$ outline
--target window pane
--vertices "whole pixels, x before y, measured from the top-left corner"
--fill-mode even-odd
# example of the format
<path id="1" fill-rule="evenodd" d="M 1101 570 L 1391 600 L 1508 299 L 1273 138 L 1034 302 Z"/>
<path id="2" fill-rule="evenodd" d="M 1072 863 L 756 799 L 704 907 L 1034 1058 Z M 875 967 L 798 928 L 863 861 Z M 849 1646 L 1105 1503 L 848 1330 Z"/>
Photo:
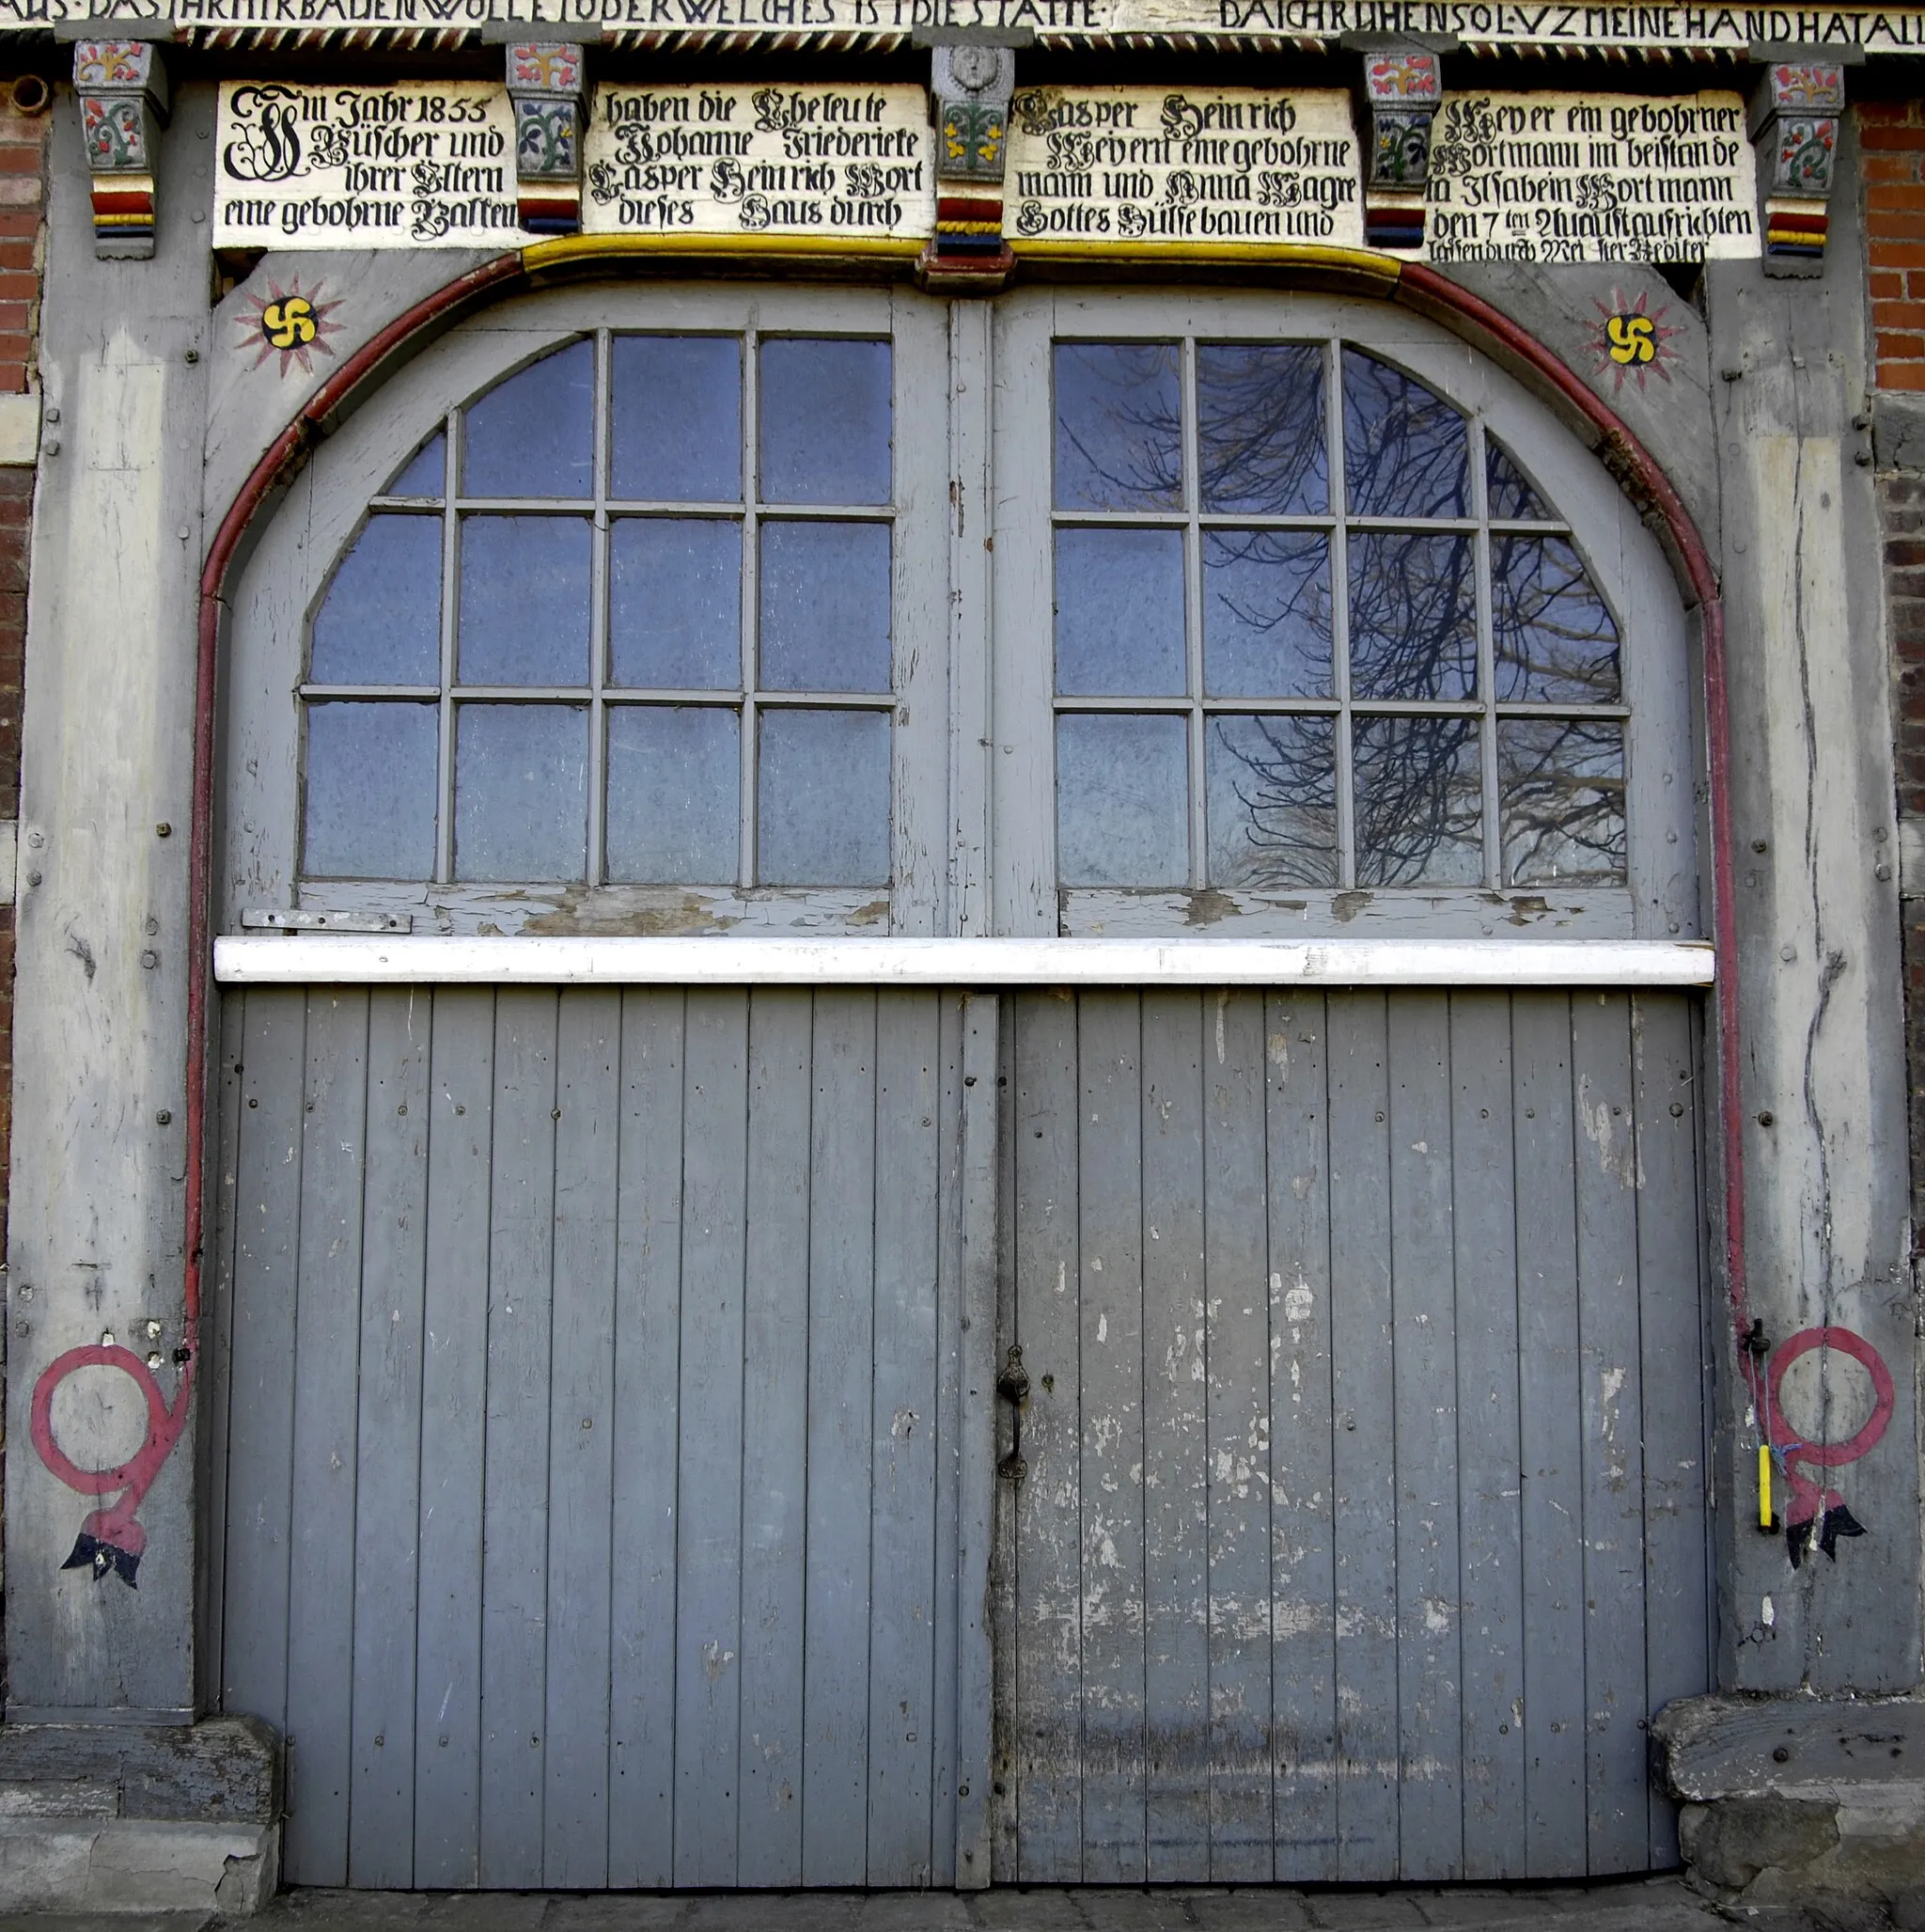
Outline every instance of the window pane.
<path id="1" fill-rule="evenodd" d="M 583 339 L 524 369 L 469 406 L 463 422 L 462 488 L 465 495 L 587 497 L 592 495 L 593 347 Z"/>
<path id="2" fill-rule="evenodd" d="M 1333 718 L 1273 715 L 1213 715 L 1206 730 L 1207 811 L 1211 885 L 1265 891 L 1285 887 L 1335 886 L 1339 882 Z"/>
<path id="3" fill-rule="evenodd" d="M 1349 542 L 1351 693 L 1355 699 L 1462 699 L 1475 695 L 1477 658 L 1474 545 L 1469 535 L 1352 532 Z"/>
<path id="4" fill-rule="evenodd" d="M 1504 700 L 1564 703 L 1613 702 L 1620 697 L 1619 636 L 1616 623 L 1591 582 L 1573 547 L 1565 539 L 1492 535 L 1493 620 L 1497 694 Z"/>
<path id="5" fill-rule="evenodd" d="M 1177 530 L 1060 528 L 1056 532 L 1055 635 L 1056 690 L 1063 695 L 1180 696 L 1187 687 L 1184 638 L 1182 545 Z"/>
<path id="6" fill-rule="evenodd" d="M 1183 407 L 1175 342 L 1057 342 L 1056 347 L 1056 508 L 1060 510 L 1179 510 L 1183 505 Z"/>
<path id="7" fill-rule="evenodd" d="M 1057 872 L 1062 886 L 1180 887 L 1188 881 L 1186 720 L 1181 716 L 1070 715 L 1056 721 Z"/>
<path id="8" fill-rule="evenodd" d="M 304 875 L 426 880 L 433 872 L 436 823 L 437 708 L 430 703 L 336 702 L 308 706 L 307 726 Z"/>
<path id="9" fill-rule="evenodd" d="M 455 872 L 463 880 L 571 881 L 586 876 L 587 711 L 580 706 L 477 703 L 459 709 L 455 778 Z"/>
<path id="10" fill-rule="evenodd" d="M 892 482 L 892 353 L 888 341 L 822 338 L 769 338 L 759 344 L 759 478 L 762 501 L 805 504 L 882 505 L 890 501 Z"/>
<path id="11" fill-rule="evenodd" d="M 1202 533 L 1205 689 L 1213 697 L 1331 696 L 1332 690 L 1332 635 L 1327 538 L 1313 532 L 1214 530 Z"/>
<path id="12" fill-rule="evenodd" d="M 741 499 L 742 398 L 741 341 L 731 337 L 618 336 L 613 339 L 611 365 L 611 490 L 618 498 L 718 502 Z"/>
<path id="13" fill-rule="evenodd" d="M 1347 346 L 1343 353 L 1345 467 L 1350 514 L 1377 516 L 1459 517 L 1470 514 L 1467 434 L 1463 417 L 1433 392 L 1383 362 Z"/>
<path id="14" fill-rule="evenodd" d="M 886 693 L 891 687 L 890 617 L 890 528 L 884 524 L 765 523 L 760 529 L 759 684 L 768 689 Z"/>
<path id="15" fill-rule="evenodd" d="M 1327 443 L 1323 392 L 1323 355 L 1320 345 L 1198 344 L 1197 357 L 1200 502 L 1203 510 L 1284 515 L 1323 512 L 1328 507 Z"/>
<path id="16" fill-rule="evenodd" d="M 590 525 L 585 517 L 476 516 L 463 519 L 461 535 L 461 614 L 459 631 L 459 677 L 464 684 L 587 684 L 588 679 L 590 567 Z"/>
<path id="17" fill-rule="evenodd" d="M 389 485 L 385 494 L 390 495 L 438 498 L 444 495 L 446 477 L 446 433 L 438 432 L 417 453 Z"/>
<path id="18" fill-rule="evenodd" d="M 1486 432 L 1488 514 L 1494 519 L 1549 520 L 1548 510 L 1502 445 Z"/>
<path id="19" fill-rule="evenodd" d="M 691 689 L 736 688 L 741 683 L 741 533 L 739 525 L 723 519 L 617 519 L 610 532 L 611 600 L 609 625 L 612 681 L 621 685 Z"/>
<path id="20" fill-rule="evenodd" d="M 1357 885 L 1371 887 L 1425 884 L 1473 885 L 1482 882 L 1481 798 L 1478 719 L 1448 716 L 1359 716 L 1353 720 Z"/>
<path id="21" fill-rule="evenodd" d="M 739 717 L 734 711 L 718 707 L 666 707 L 620 705 L 608 712 L 606 826 L 607 877 L 618 882 L 685 884 L 731 882 L 737 877 L 740 810 Z"/>
<path id="22" fill-rule="evenodd" d="M 442 520 L 427 515 L 378 515 L 371 517 L 338 566 L 313 621 L 309 677 L 315 683 L 437 684 L 440 680 L 440 633 Z"/>
<path id="23" fill-rule="evenodd" d="M 758 879 L 766 886 L 886 887 L 890 876 L 890 726 L 887 713 L 774 709 L 760 714 Z"/>
<path id="24" fill-rule="evenodd" d="M 1064 510 L 1180 509 L 1182 504 L 1182 416 L 1178 347 L 1172 343 L 1056 343 L 1054 355 L 1056 418 L 1055 446 L 1056 505 Z"/>
<path id="25" fill-rule="evenodd" d="M 1502 719 L 1497 726 L 1501 822 L 1505 879 L 1513 886 L 1554 883 L 1623 886 L 1627 876 L 1622 726 L 1614 720 Z"/>

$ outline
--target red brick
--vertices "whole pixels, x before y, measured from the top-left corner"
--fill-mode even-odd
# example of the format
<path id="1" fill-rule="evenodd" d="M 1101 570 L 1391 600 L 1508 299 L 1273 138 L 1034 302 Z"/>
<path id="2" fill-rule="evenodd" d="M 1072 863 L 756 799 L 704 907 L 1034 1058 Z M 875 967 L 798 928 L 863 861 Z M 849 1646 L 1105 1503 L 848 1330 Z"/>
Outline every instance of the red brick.
<path id="1" fill-rule="evenodd" d="M 1876 385 L 1889 390 L 1917 392 L 1925 391 L 1925 363 L 1882 362 L 1877 365 Z"/>
<path id="2" fill-rule="evenodd" d="M 1925 148 L 1925 130 L 1915 126 L 1860 122 L 1860 147 L 1864 151 L 1917 150 Z"/>
<path id="3" fill-rule="evenodd" d="M 1861 155 L 1860 171 L 1868 183 L 1874 184 L 1914 181 L 1918 178 L 1918 164 L 1914 156 L 1900 151 Z"/>

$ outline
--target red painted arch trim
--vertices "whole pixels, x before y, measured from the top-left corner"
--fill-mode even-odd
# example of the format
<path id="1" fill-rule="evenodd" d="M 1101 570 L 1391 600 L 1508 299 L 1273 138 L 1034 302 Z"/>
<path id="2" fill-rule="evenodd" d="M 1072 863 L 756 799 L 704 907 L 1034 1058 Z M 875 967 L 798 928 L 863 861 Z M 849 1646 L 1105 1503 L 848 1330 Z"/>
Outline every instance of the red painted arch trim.
<path id="1" fill-rule="evenodd" d="M 1392 288 L 1369 289 L 1466 330 L 1533 373 L 1599 433 L 1605 463 L 1664 526 L 1699 613 L 1704 670 L 1712 850 L 1714 937 L 1719 961 L 1715 993 L 1720 1070 L 1726 1290 L 1734 1330 L 1742 1342 L 1749 1326 L 1745 1258 L 1745 1214 L 1737 958 L 1729 794 L 1729 743 L 1724 615 L 1716 571 L 1695 523 L 1659 464 L 1623 422 L 1570 368 L 1495 307 L 1420 263 L 1403 263 Z M 226 581 L 245 532 L 270 495 L 341 407 L 413 340 L 488 296 L 501 294 L 530 278 L 530 263 L 511 253 L 469 271 L 394 320 L 331 374 L 264 454 L 222 520 L 203 569 L 200 592 L 190 863 L 189 952 L 194 964 L 189 988 L 186 1115 L 186 1315 L 190 1348 L 198 1349 L 205 1163 L 208 1011 L 211 989 L 211 845 L 216 678 Z"/>
<path id="2" fill-rule="evenodd" d="M 446 322 L 461 310 L 525 278 L 522 257 L 509 253 L 470 270 L 396 318 L 332 372 L 270 447 L 243 484 L 216 531 L 200 576 L 190 842 L 188 1035 L 185 1106 L 185 1239 L 184 1304 L 186 1346 L 198 1356 L 204 1219 L 208 1013 L 211 982 L 211 851 L 218 652 L 227 578 L 244 535 L 264 502 L 353 393 L 379 377 L 392 358 L 417 337 Z"/>
<path id="3" fill-rule="evenodd" d="M 1713 934 L 1718 966 L 1714 994 L 1719 1058 L 1726 1295 L 1735 1334 L 1742 1345 L 1750 1328 L 1746 1272 L 1738 961 L 1730 797 L 1730 743 L 1724 609 L 1716 569 L 1697 526 L 1663 469 L 1625 424 L 1570 368 L 1498 310 L 1423 264 L 1410 263 L 1400 277 L 1397 298 L 1427 313 L 1455 317 L 1511 359 L 1525 364 L 1599 432 L 1605 464 L 1665 525 L 1699 616 L 1703 667 L 1712 864 Z M 1740 1359 L 1756 1376 L 1753 1358 L 1741 1346 Z"/>

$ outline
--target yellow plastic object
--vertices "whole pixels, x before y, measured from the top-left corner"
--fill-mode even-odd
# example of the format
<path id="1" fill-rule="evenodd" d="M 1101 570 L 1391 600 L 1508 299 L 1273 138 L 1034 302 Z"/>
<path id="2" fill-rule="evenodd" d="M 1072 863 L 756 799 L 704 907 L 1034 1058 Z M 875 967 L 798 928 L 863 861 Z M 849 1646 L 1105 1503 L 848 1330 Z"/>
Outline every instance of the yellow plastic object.
<path id="1" fill-rule="evenodd" d="M 1760 1529 L 1770 1530 L 1773 1526 L 1773 1507 L 1770 1449 L 1767 1444 L 1761 1442 L 1758 1452 Z"/>

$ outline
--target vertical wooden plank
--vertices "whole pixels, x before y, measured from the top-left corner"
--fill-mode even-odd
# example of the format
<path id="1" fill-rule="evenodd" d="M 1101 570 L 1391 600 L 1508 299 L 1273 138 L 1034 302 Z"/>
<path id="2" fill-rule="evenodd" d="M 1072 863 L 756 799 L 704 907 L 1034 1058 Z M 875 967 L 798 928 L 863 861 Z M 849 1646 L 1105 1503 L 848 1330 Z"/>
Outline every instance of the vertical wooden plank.
<path id="1" fill-rule="evenodd" d="M 959 1768 L 963 1752 L 961 1676 L 964 1667 L 965 1629 L 981 1627 L 985 1575 L 971 1619 L 958 1564 L 966 1543 L 986 1553 L 974 1537 L 970 1513 L 976 1502 L 964 1490 L 978 1475 L 964 1469 L 963 1390 L 968 1350 L 977 1345 L 965 1299 L 964 997 L 946 991 L 937 1002 L 936 1179 L 932 1437 L 933 1498 L 931 1658 L 932 1692 L 930 1729 L 930 1886 L 940 1890 L 958 1886 L 959 1783 L 988 1793 L 988 1751 L 972 1769 Z M 970 1815 L 970 1850 L 977 1852 L 978 1808 L 963 1799 Z M 967 1720 L 970 1736 L 979 1736 L 976 1713 Z M 985 1421 L 991 1397 L 978 1397 Z M 962 1883 L 978 1862 L 973 1855 Z"/>
<path id="2" fill-rule="evenodd" d="M 1584 1596 L 1582 1533 L 1582 1458 L 1569 995 L 1521 991 L 1513 997 L 1513 1099 L 1519 1214 L 1519 1359 L 1523 1533 L 1526 1777 L 1528 1872 L 1535 1877 L 1577 1876 L 1585 1870 Z"/>
<path id="3" fill-rule="evenodd" d="M 869 990 L 822 990 L 815 997 L 810 1172 L 806 1542 L 805 1555 L 805 1683 L 803 1877 L 807 1885 L 864 1883 L 867 1840 L 874 1343 L 876 1170 L 876 996 Z"/>
<path id="4" fill-rule="evenodd" d="M 745 992 L 701 988 L 688 993 L 685 1034 L 679 1481 L 681 1521 L 676 1551 L 676 1778 L 674 1881 L 680 1886 L 728 1886 L 736 1882 L 739 1790 L 741 1501 L 748 999 Z"/>
<path id="5" fill-rule="evenodd" d="M 419 1547 L 433 1554 L 419 1574 L 414 1884 L 433 1889 L 470 1887 L 479 1883 L 483 1494 L 486 1444 L 489 1245 L 494 1072 L 494 993 L 445 987 L 433 996 L 424 1331 Z"/>
<path id="6" fill-rule="evenodd" d="M 937 1681 L 939 1706 L 953 1683 L 955 1800 L 953 1881 L 960 1889 L 982 1889 L 990 1882 L 992 1854 L 992 1770 L 998 1688 L 992 1641 L 996 1419 L 994 1385 L 999 1280 L 998 1214 L 1001 1015 L 1007 1009 L 995 995 L 971 995 L 961 1002 L 956 1021 L 961 1126 L 956 1189 L 957 1310 L 954 1319 L 960 1364 L 953 1388 L 945 1391 L 944 1414 L 954 1414 L 956 1492 L 954 1677 L 946 1675 L 939 1641 Z"/>
<path id="7" fill-rule="evenodd" d="M 1463 1871 L 1462 1727 L 1452 1202 L 1451 1109 L 1448 995 L 1406 989 L 1391 996 L 1386 1008 L 1390 1108 L 1391 1228 L 1397 1533 L 1399 1795 L 1399 1876 L 1405 1879 L 1456 1879 Z"/>
<path id="8" fill-rule="evenodd" d="M 1511 1879 L 1526 1874 L 1523 1600 L 1517 1359 L 1517 1200 L 1514 1175 L 1510 995 L 1504 993 L 1463 992 L 1450 997 L 1450 1046 L 1457 1355 L 1458 1492 L 1462 1643 L 1464 1877 Z"/>
<path id="9" fill-rule="evenodd" d="M 1015 1750 L 1019 1877 L 1024 1882 L 1073 1883 L 1081 1879 L 1081 1642 L 1079 1539 L 1081 1454 L 1076 1217 L 1077 1008 L 1072 996 L 1053 993 L 1022 998 L 1017 1009 L 1015 1094 L 1015 1274 L 1019 1340 L 1031 1386 L 1022 1423 L 1021 1450 L 1027 1472 L 1015 1496 L 1017 1594 Z"/>
<path id="10" fill-rule="evenodd" d="M 608 1883 L 614 1374 L 620 1076 L 620 994 L 614 988 L 580 988 L 561 995 L 557 1022 L 553 1243 L 553 1350 L 549 1416 L 545 1756 L 542 1881 L 551 1887 L 599 1888 Z"/>
<path id="11" fill-rule="evenodd" d="M 1712 1685 L 1710 1606 L 1704 1572 L 1707 1547 L 1704 1391 L 1703 1242 L 1697 1173 L 1698 1082 L 1689 1002 L 1683 995 L 1639 994 L 1631 1010 L 1638 1170 L 1637 1266 L 1643 1405 L 1646 1685 L 1647 1717 L 1673 1699 L 1702 1692 Z M 1668 1869 L 1679 1863 L 1675 1805 L 1653 1786 L 1648 1793 L 1646 1860 L 1651 1868 Z"/>
<path id="12" fill-rule="evenodd" d="M 362 1264 L 352 1732 L 354 1745 L 347 1882 L 356 1886 L 406 1890 L 413 1885 L 416 1689 L 416 1596 L 421 1553 L 419 1542 L 424 1297 L 430 1119 L 429 1055 L 434 995 L 425 987 L 371 991 L 368 1014 L 367 1169 Z"/>
<path id="13" fill-rule="evenodd" d="M 682 1202 L 684 994 L 679 989 L 633 989 L 623 998 L 612 1443 L 610 1885 L 659 1889 L 673 1883 L 676 1741 L 677 1456 L 680 1423 L 680 1330 Z"/>
<path id="14" fill-rule="evenodd" d="M 1588 1869 L 1592 1875 L 1645 1869 L 1649 1834 L 1645 1670 L 1643 1401 L 1638 1282 L 1639 1175 L 1628 994 L 1577 992 L 1572 996 L 1573 1106 L 1579 1131 L 1574 1142 L 1582 1433 L 1586 1779 Z"/>
<path id="15" fill-rule="evenodd" d="M 207 1539 L 199 1584 L 202 1639 L 196 1657 L 198 1694 L 207 1709 L 220 1708 L 225 1634 L 230 1470 L 229 1452 L 234 1393 L 233 1359 L 236 1245 L 240 1219 L 239 1159 L 242 1116 L 245 994 L 236 989 L 220 997 L 217 1076 L 210 1084 L 211 1104 L 216 1107 L 214 1265 L 210 1272 L 212 1292 L 203 1327 L 202 1374 L 207 1377 L 206 1425 L 198 1439 L 207 1487 Z"/>
<path id="16" fill-rule="evenodd" d="M 292 1476 L 297 1272 L 305 1057 L 305 996 L 300 989 L 262 989 L 244 995 L 238 1058 L 241 1123 L 237 1144 L 226 1598 L 222 1681 L 225 1709 L 256 1713 L 285 1729 L 288 1694 L 289 1576 Z"/>
<path id="17" fill-rule="evenodd" d="M 1223 989 L 1206 999 L 1204 1157 L 1211 1738 L 1211 1877 L 1213 1882 L 1267 1882 L 1274 1877 L 1271 1645 L 1270 1363 L 1263 1011 L 1260 994 Z"/>
<path id="18" fill-rule="evenodd" d="M 480 1881 L 485 1888 L 531 1887 L 541 1883 L 546 1739 L 550 1397 L 555 1212 L 557 994 L 550 988 L 503 988 L 496 997 L 493 1137 L 491 1186 L 482 1614 L 482 1720 Z"/>
<path id="19" fill-rule="evenodd" d="M 884 991 L 876 999 L 874 1380 L 870 1434 L 872 1537 L 869 1641 L 867 1884 L 926 1887 L 931 1883 L 931 1747 L 935 1700 L 933 1632 L 937 1579 L 935 1528 L 938 1499 L 936 1443 L 939 1113 L 945 1102 L 939 1002 L 934 993 Z"/>
<path id="20" fill-rule="evenodd" d="M 1330 1118 L 1333 1416 L 1333 1512 L 1336 1546 L 1338 1875 L 1344 1881 L 1394 1877 L 1398 1858 L 1397 1550 L 1395 1469 L 1386 1011 L 1383 994 L 1334 993 L 1328 998 Z"/>
<path id="21" fill-rule="evenodd" d="M 1143 1310 L 1141 1002 L 1134 993 L 1090 990 L 1079 999 L 1078 1230 L 1082 1267 L 1079 1314 L 1082 1372 L 1080 1568 L 1082 1576 L 1083 1700 L 1083 1879 L 1093 1884 L 1148 1883 L 1144 1728 Z"/>
<path id="22" fill-rule="evenodd" d="M 1273 994 L 1264 1015 L 1271 1331 L 1272 1657 L 1276 1876 L 1280 1882 L 1330 1882 L 1337 1877 L 1336 1705 L 1331 1440 L 1330 1241 L 1325 1016 L 1321 994 Z"/>
<path id="23" fill-rule="evenodd" d="M 991 1543 L 988 1675 L 994 1781 L 986 1812 L 993 1884 L 1015 1883 L 1020 1868 L 1019 1772 L 1022 1761 L 1020 1717 L 1022 1686 L 1019 1606 L 1021 1484 L 1011 1480 L 1004 1457 L 1018 1453 L 1025 1414 L 998 1393 L 992 1403 L 991 1451 L 994 1474 L 989 1491 Z M 1024 997 L 1014 994 L 999 1000 L 1000 1019 L 994 1051 L 998 1075 L 998 1129 L 994 1151 L 994 1215 L 977 1203 L 978 1237 L 986 1221 L 994 1234 L 994 1336 L 989 1371 L 993 1384 L 1023 1332 L 1017 1298 L 1018 1139 L 1031 1130 L 1018 1123 L 1028 1112 L 1016 1041 L 1024 1020 Z"/>
<path id="24" fill-rule="evenodd" d="M 747 1147 L 747 1259 L 744 1297 L 743 1406 L 752 1422 L 743 1447 L 742 1806 L 739 1844 L 740 1883 L 792 1887 L 802 1882 L 804 1679 L 804 1567 L 807 1494 L 809 1130 L 812 1092 L 812 996 L 805 989 L 759 989 L 750 995 Z"/>
<path id="25" fill-rule="evenodd" d="M 296 1315 L 287 1722 L 290 1748 L 290 1806 L 283 1845 L 288 1876 L 295 1883 L 338 1885 L 346 1882 L 352 1748 L 349 1728 L 354 1618 L 354 1527 L 364 1162 L 367 1107 L 368 994 L 364 989 L 335 987 L 311 990 L 307 1011 Z"/>
<path id="26" fill-rule="evenodd" d="M 1210 1875 L 1209 1672 L 1204 1259 L 1203 1001 L 1196 993 L 1144 994 L 1141 1025 L 1144 1315 L 1144 1425 L 1146 1553 L 1146 1796 L 1149 1879 L 1154 1883 L 1202 1883 Z"/>

